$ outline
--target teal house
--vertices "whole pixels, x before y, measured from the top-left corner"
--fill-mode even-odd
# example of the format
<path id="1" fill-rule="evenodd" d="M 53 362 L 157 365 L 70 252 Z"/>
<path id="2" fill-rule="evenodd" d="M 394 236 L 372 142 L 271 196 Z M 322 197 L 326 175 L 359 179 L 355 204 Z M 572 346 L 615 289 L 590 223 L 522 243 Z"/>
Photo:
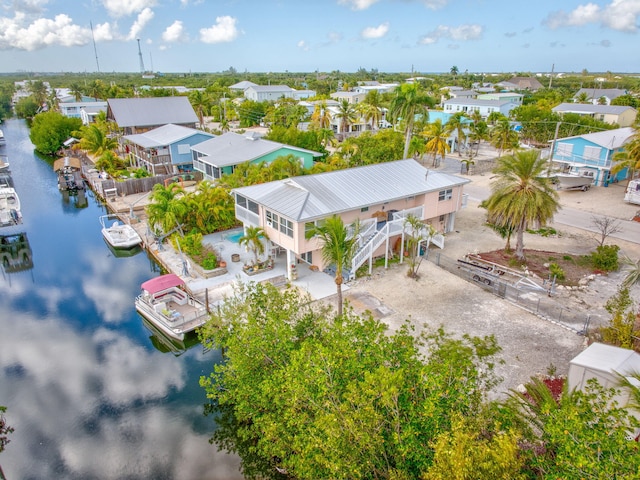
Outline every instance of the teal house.
<path id="1" fill-rule="evenodd" d="M 321 157 L 321 153 L 295 147 L 264 139 L 254 133 L 241 134 L 228 132 L 220 136 L 205 141 L 191 147 L 193 165 L 194 170 L 201 171 L 207 180 L 214 181 L 225 175 L 233 173 L 236 166 L 247 162 L 256 163 L 271 162 L 280 157 L 291 155 L 297 157 L 304 168 L 312 167 L 315 159 Z"/>
<path id="2" fill-rule="evenodd" d="M 623 150 L 626 142 L 634 135 L 635 131 L 632 127 L 623 127 L 621 128 L 557 139 L 552 145 L 552 160 L 561 171 L 581 175 L 587 175 L 593 178 L 595 186 L 606 186 L 611 182 L 616 182 L 626 179 L 629 173 L 626 167 L 615 175 L 610 172 L 612 167 L 614 154 Z"/>

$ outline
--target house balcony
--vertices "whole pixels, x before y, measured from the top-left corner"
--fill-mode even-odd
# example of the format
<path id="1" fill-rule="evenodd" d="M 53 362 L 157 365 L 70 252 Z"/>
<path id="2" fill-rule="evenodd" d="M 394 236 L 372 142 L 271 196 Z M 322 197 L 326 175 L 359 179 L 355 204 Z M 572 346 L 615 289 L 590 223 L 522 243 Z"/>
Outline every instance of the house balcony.
<path id="1" fill-rule="evenodd" d="M 583 166 L 596 168 L 603 169 L 610 169 L 612 165 L 611 159 L 595 159 L 585 158 L 581 156 L 577 155 L 560 155 L 556 153 L 553 155 L 552 160 L 555 162 L 567 164 L 573 166 Z"/>

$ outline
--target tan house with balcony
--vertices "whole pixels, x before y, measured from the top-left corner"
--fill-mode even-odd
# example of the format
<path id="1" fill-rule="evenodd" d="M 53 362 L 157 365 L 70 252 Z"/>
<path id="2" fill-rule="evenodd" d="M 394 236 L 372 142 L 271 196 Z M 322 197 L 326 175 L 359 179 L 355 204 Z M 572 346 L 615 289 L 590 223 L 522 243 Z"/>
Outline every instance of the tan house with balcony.
<path id="1" fill-rule="evenodd" d="M 443 234 L 454 229 L 456 213 L 467 203 L 462 188 L 469 180 L 457 176 L 429 170 L 414 160 L 409 159 L 299 177 L 234 189 L 236 218 L 242 222 L 244 227 L 259 226 L 265 230 L 274 248 L 285 249 L 287 257 L 287 275 L 292 278 L 292 267 L 298 263 L 305 263 L 323 270 L 330 266 L 323 263 L 319 241 L 315 238 L 307 239 L 306 232 L 313 226 L 334 215 L 339 215 L 347 226 L 358 220 L 358 250 L 345 277 L 353 277 L 358 268 L 368 262 L 371 271 L 373 258 L 384 257 L 388 259 L 389 253 L 395 250 L 407 233 L 405 217 L 412 215 L 433 226 L 439 234 L 429 240 L 444 247 Z"/>

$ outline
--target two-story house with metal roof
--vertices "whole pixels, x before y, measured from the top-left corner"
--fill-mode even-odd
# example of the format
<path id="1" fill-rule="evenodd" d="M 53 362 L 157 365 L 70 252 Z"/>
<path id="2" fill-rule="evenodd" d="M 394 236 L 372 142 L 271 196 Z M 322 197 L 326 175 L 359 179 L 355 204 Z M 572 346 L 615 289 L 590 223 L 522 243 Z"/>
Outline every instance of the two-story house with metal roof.
<path id="1" fill-rule="evenodd" d="M 123 141 L 126 154 L 131 158 L 133 164 L 148 171 L 153 175 L 186 172 L 193 171 L 192 155 L 190 147 L 216 137 L 211 134 L 203 131 L 172 124 L 168 124 L 142 133 L 123 136 Z"/>
<path id="2" fill-rule="evenodd" d="M 588 175 L 594 178 L 594 184 L 598 186 L 604 186 L 613 181 L 625 180 L 629 172 L 625 168 L 613 177 L 610 171 L 612 166 L 612 157 L 617 152 L 622 151 L 627 140 L 634 134 L 635 130 L 629 127 L 615 129 L 558 139 L 552 143 L 551 160 L 561 166 L 562 170 L 579 175 Z"/>
<path id="3" fill-rule="evenodd" d="M 164 125 L 171 124 L 194 128 L 198 122 L 198 118 L 187 97 L 183 96 L 173 96 L 171 97 L 119 98 L 107 100 L 107 120 L 115 122 L 123 135 L 131 135 L 145 132 Z"/>
<path id="4" fill-rule="evenodd" d="M 627 106 L 606 105 L 573 103 L 562 103 L 552 109 L 552 111 L 560 114 L 573 113 L 583 116 L 587 116 L 592 118 L 612 125 L 616 124 L 621 127 L 628 127 L 633 125 L 636 119 L 637 111 L 633 107 Z"/>
<path id="5" fill-rule="evenodd" d="M 359 222 L 358 239 L 359 248 L 345 277 L 353 276 L 358 268 L 368 262 L 371 270 L 373 258 L 386 256 L 406 234 L 406 217 L 410 214 L 430 224 L 441 234 L 454 230 L 456 213 L 466 204 L 462 186 L 470 181 L 454 175 L 429 170 L 414 160 L 408 159 L 293 178 L 234 189 L 236 218 L 246 227 L 258 226 L 264 229 L 272 243 L 287 252 L 288 277 L 292 275 L 292 266 L 302 262 L 322 270 L 329 266 L 324 264 L 321 253 L 322 246 L 316 238 L 307 239 L 306 233 L 313 226 L 334 215 L 340 216 L 346 225 Z M 433 242 L 443 246 L 444 238 L 439 235 Z"/>

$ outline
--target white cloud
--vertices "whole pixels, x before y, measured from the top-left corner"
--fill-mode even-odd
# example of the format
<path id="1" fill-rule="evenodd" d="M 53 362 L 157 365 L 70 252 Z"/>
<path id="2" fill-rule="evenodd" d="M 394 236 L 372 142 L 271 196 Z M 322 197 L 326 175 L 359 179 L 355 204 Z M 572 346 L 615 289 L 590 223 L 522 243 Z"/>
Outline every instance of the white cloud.
<path id="1" fill-rule="evenodd" d="M 178 42 L 186 40 L 183 22 L 176 19 L 162 34 L 163 41 L 168 42 Z"/>
<path id="2" fill-rule="evenodd" d="M 374 4 L 380 0 L 338 0 L 338 4 L 343 5 L 347 5 L 353 10 L 359 11 L 360 10 L 366 10 Z"/>
<path id="3" fill-rule="evenodd" d="M 570 12 L 558 11 L 550 13 L 542 23 L 552 29 L 556 29 L 567 26 L 581 26 L 589 24 L 597 24 L 615 30 L 627 32 L 637 32 L 640 13 L 640 0 L 612 0 L 609 4 L 602 7 L 594 3 L 589 3 L 580 5 Z"/>
<path id="4" fill-rule="evenodd" d="M 443 25 L 438 26 L 435 30 L 423 36 L 419 41 L 420 44 L 427 44 L 425 45 L 436 43 L 441 38 L 448 38 L 459 41 L 475 40 L 481 37 L 483 32 L 483 27 L 476 24 L 465 24 L 456 27 L 452 27 Z"/>
<path id="5" fill-rule="evenodd" d="M 384 37 L 388 33 L 389 29 L 389 24 L 390 23 L 386 22 L 376 27 L 368 27 L 364 29 L 361 33 L 361 37 L 365 39 L 376 39 Z"/>
<path id="6" fill-rule="evenodd" d="M 64 14 L 58 15 L 53 19 L 40 18 L 25 26 L 26 20 L 24 14 L 19 13 L 12 19 L 4 17 L 0 19 L 0 49 L 9 49 L 13 48 L 23 50 L 32 51 L 49 46 L 59 45 L 68 47 L 85 45 L 91 40 L 91 34 L 90 29 L 75 25 L 70 17 Z"/>
<path id="7" fill-rule="evenodd" d="M 305 51 L 307 51 L 309 50 L 309 46 L 307 44 L 304 40 L 300 40 L 297 44 L 297 47 Z"/>
<path id="8" fill-rule="evenodd" d="M 200 29 L 200 38 L 203 43 L 215 43 L 230 42 L 238 38 L 239 32 L 236 26 L 237 19 L 230 16 L 221 16 L 216 18 L 216 24 L 208 28 Z"/>
<path id="9" fill-rule="evenodd" d="M 449 2 L 449 0 L 422 0 L 422 3 L 427 7 L 434 10 L 445 7 Z"/>
<path id="10" fill-rule="evenodd" d="M 140 12 L 136 20 L 133 24 L 126 39 L 131 40 L 138 38 L 141 32 L 147 24 L 154 16 L 153 12 L 150 8 L 146 8 Z"/>
<path id="11" fill-rule="evenodd" d="M 96 42 L 109 41 L 113 40 L 117 37 L 117 33 L 114 31 L 113 27 L 110 23 L 106 22 L 105 23 L 96 25 L 93 26 L 93 31 Z"/>
<path id="12" fill-rule="evenodd" d="M 104 6 L 110 16 L 117 18 L 125 16 L 129 16 L 143 11 L 146 9 L 156 6 L 157 2 L 156 0 L 101 0 Z"/>
<path id="13" fill-rule="evenodd" d="M 15 12 L 30 13 L 41 13 L 44 9 L 49 0 L 13 0 L 12 4 L 10 8 Z"/>

